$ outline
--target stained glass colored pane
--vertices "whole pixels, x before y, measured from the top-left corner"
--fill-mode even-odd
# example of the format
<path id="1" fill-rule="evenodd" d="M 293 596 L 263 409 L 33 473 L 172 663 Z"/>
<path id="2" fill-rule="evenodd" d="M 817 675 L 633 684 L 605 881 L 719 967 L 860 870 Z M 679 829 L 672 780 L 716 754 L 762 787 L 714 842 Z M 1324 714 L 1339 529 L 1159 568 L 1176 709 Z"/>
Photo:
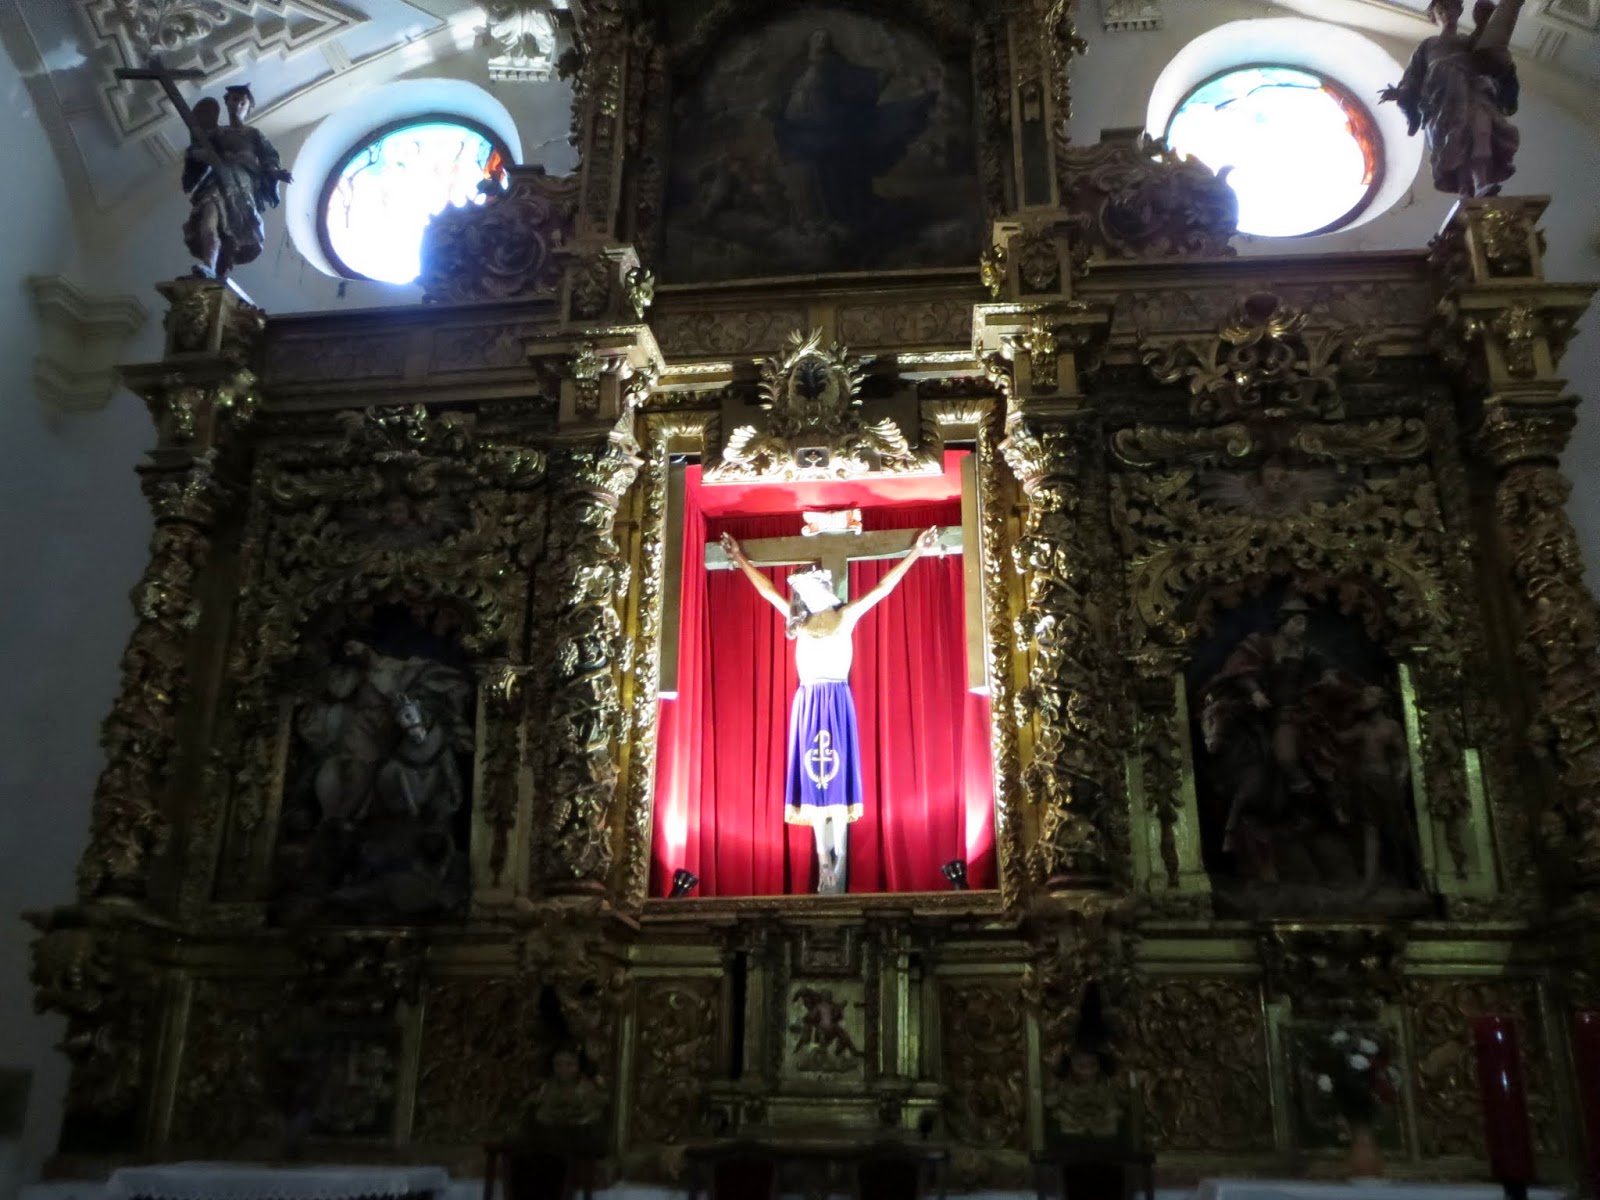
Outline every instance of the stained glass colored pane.
<path id="1" fill-rule="evenodd" d="M 323 213 L 328 242 L 340 262 L 352 273 L 391 283 L 409 283 L 419 275 L 421 237 L 430 219 L 447 206 L 482 202 L 479 184 L 488 178 L 500 183 L 505 171 L 504 156 L 494 142 L 473 128 L 447 121 L 434 121 L 410 125 L 384 134 L 353 155 L 338 172 Z"/>
<path id="2" fill-rule="evenodd" d="M 1232 167 L 1228 180 L 1239 199 L 1239 231 L 1263 236 L 1291 236 L 1319 231 L 1353 217 L 1369 197 L 1375 178 L 1378 136 L 1370 118 L 1340 91 L 1312 73 L 1284 67 L 1259 66 L 1234 70 L 1199 87 L 1182 103 L 1170 123 L 1167 140 L 1172 149 L 1194 156 L 1216 170 Z"/>

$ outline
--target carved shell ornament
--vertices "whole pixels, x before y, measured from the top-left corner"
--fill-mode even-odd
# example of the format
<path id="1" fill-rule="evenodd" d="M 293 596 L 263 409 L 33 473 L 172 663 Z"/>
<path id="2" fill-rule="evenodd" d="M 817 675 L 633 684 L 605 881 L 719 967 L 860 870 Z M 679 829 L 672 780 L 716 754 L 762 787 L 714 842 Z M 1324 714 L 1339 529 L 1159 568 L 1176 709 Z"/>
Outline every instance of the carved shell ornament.
<path id="1" fill-rule="evenodd" d="M 808 336 L 794 330 L 788 337 L 788 351 L 780 357 L 767 359 L 763 364 L 761 390 L 765 405 L 771 411 L 770 432 L 783 435 L 808 432 L 845 433 L 851 409 L 860 404 L 856 396 L 864 376 L 860 365 L 852 362 L 846 349 L 836 344 L 827 351 L 820 349 L 821 330 L 813 330 Z"/>
<path id="2" fill-rule="evenodd" d="M 820 329 L 807 334 L 791 332 L 784 354 L 764 361 L 760 389 L 768 417 L 764 428 L 749 424 L 733 429 L 724 446 L 720 461 L 706 469 L 706 482 L 765 479 L 776 482 L 854 478 L 875 473 L 938 473 L 937 457 L 913 450 L 901 429 L 888 417 L 869 424 L 861 420 L 857 395 L 864 376 L 863 367 L 842 345 L 822 349 Z"/>

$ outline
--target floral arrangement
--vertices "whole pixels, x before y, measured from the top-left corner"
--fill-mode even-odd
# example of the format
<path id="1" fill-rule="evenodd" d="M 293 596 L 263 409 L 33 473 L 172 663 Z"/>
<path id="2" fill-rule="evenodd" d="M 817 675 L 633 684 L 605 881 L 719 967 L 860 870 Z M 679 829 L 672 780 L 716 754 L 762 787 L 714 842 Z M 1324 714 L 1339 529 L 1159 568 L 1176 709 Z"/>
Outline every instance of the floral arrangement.
<path id="1" fill-rule="evenodd" d="M 1344 1120 L 1352 1125 L 1373 1125 L 1384 1107 L 1397 1099 L 1400 1073 L 1391 1056 L 1371 1035 L 1338 1029 L 1312 1046 L 1307 1065 L 1314 1076 L 1315 1086 Z"/>

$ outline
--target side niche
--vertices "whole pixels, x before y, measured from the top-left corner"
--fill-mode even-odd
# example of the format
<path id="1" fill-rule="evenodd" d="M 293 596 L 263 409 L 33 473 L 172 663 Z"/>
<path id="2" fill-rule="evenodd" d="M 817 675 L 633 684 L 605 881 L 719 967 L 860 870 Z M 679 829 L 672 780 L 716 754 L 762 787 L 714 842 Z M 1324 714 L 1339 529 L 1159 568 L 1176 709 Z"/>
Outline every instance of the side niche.
<path id="1" fill-rule="evenodd" d="M 474 753 L 475 688 L 464 653 L 452 634 L 422 625 L 409 613 L 379 608 L 367 622 L 342 628 L 313 653 L 304 685 L 292 701 L 277 844 L 272 863 L 272 913 L 281 924 L 321 920 L 351 923 L 418 921 L 464 915 L 470 891 L 469 846 Z"/>
<path id="2" fill-rule="evenodd" d="M 1192 650 L 1187 677 L 1202 851 L 1219 915 L 1252 917 L 1417 916 L 1430 913 L 1433 900 L 1421 887 L 1423 877 L 1411 776 L 1411 757 L 1396 664 L 1359 622 L 1322 598 L 1282 584 L 1213 607 Z"/>

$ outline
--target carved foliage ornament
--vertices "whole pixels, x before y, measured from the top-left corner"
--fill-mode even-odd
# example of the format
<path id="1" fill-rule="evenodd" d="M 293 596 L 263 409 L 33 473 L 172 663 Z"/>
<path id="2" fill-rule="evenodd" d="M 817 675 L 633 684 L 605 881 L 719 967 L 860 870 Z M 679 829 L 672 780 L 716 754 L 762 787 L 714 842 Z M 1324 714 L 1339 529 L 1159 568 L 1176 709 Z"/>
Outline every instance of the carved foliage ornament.
<path id="1" fill-rule="evenodd" d="M 1342 378 L 1370 373 L 1376 363 L 1370 338 L 1352 328 L 1335 328 L 1316 333 L 1307 333 L 1308 316 L 1269 292 L 1243 298 L 1212 340 L 1200 346 L 1183 338 L 1166 343 L 1144 340 L 1141 355 L 1156 379 L 1163 383 L 1188 382 L 1194 418 L 1203 421 L 1225 421 L 1260 413 L 1335 419 L 1343 415 Z"/>
<path id="2" fill-rule="evenodd" d="M 572 239 L 578 205 L 578 177 L 551 179 L 537 166 L 509 168 L 507 191 L 490 196 L 481 204 L 445 208 L 428 226 L 422 243 L 420 280 L 426 301 L 451 303 L 554 295 L 564 267 L 563 251 Z"/>
<path id="3" fill-rule="evenodd" d="M 1230 241 L 1237 231 L 1237 197 L 1225 179 L 1197 160 L 1176 154 L 1143 135 L 1138 139 L 1117 139 L 1086 147 L 1070 146 L 1063 149 L 1063 199 L 1079 236 L 1100 257 L 1130 259 L 1232 255 Z"/>
<path id="4" fill-rule="evenodd" d="M 1001 449 L 1029 498 L 1026 523 L 1013 551 L 1014 564 L 1026 581 L 1026 605 L 1016 624 L 1017 638 L 1031 650 L 1027 685 L 1017 693 L 1014 706 L 1019 726 L 1035 726 L 1032 760 L 1023 778 L 1029 799 L 1041 806 L 1038 837 L 1029 854 L 1029 865 L 1037 881 L 1076 875 L 1098 876 L 1105 868 L 1104 814 L 1117 772 L 1114 734 L 1105 698 L 1115 692 L 1107 675 L 1100 606 L 1091 583 L 1102 550 L 1091 533 L 1094 507 L 1085 501 L 1100 470 L 1093 440 L 1095 431 L 1080 425 L 1041 427 L 1019 421 L 1010 426 Z"/>
<path id="5" fill-rule="evenodd" d="M 764 360 L 760 390 L 769 415 L 764 429 L 751 424 L 734 429 L 724 445 L 721 460 L 706 471 L 707 482 L 758 479 L 777 481 L 851 478 L 874 473 L 937 473 L 940 465 L 931 453 L 913 451 L 903 433 L 890 417 L 867 425 L 858 414 L 862 368 L 841 345 L 822 350 L 820 329 L 806 335 L 792 331 L 785 354 Z"/>

